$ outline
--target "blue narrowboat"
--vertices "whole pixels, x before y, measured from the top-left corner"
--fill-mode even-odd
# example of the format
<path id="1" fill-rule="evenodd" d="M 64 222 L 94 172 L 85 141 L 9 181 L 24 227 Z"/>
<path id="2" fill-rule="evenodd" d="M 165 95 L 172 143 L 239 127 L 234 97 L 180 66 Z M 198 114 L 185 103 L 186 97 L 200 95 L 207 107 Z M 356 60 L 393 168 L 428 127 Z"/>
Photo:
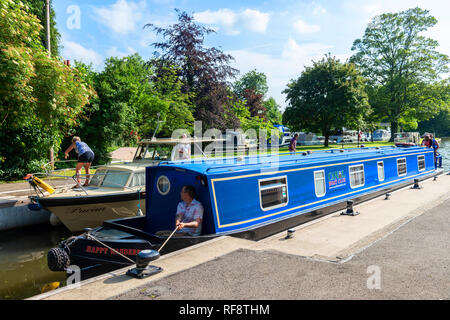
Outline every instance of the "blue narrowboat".
<path id="1" fill-rule="evenodd" d="M 169 237 L 156 235 L 161 230 L 173 230 L 177 206 L 180 200 L 180 191 L 184 185 L 193 185 L 196 191 L 196 199 L 202 203 L 204 210 L 201 236 L 172 237 L 161 253 L 172 251 L 223 235 L 228 235 L 257 240 L 346 207 L 347 200 L 357 203 L 412 184 L 415 179 L 423 180 L 443 172 L 435 168 L 433 150 L 422 147 L 379 147 L 370 148 L 336 149 L 314 152 L 303 152 L 275 155 L 267 155 L 186 161 L 162 162 L 158 165 L 146 168 L 146 216 L 105 221 L 103 226 L 63 242 L 49 257 L 49 266 L 52 270 L 63 269 L 70 264 L 85 266 L 112 264 L 116 266 L 131 265 L 130 261 L 116 253 L 118 252 L 133 260 L 140 250 L 149 249 L 157 250 Z M 115 249 L 114 252 L 101 244 Z"/>

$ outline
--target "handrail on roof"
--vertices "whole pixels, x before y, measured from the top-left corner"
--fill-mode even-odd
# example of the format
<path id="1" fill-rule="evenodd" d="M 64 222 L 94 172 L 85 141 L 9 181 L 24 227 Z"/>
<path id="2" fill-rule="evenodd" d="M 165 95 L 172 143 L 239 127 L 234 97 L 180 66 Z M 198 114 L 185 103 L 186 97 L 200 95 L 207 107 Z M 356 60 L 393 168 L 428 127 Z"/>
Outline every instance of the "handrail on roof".
<path id="1" fill-rule="evenodd" d="M 359 148 L 339 149 L 321 150 L 311 151 L 314 152 L 334 152 L 332 151 L 336 150 L 352 151 L 359 151 L 362 149 L 375 149 L 381 151 L 384 149 L 399 148 L 395 146 L 385 146 L 383 147 L 375 147 Z M 220 166 L 207 168 L 205 172 L 209 172 L 210 170 L 223 169 L 234 167 L 242 165 L 243 166 L 259 165 L 262 163 L 243 163 L 241 164 L 236 164 Z M 276 160 L 278 162 L 298 161 L 300 159 L 284 159 L 280 160 Z M 282 153 L 289 155 L 294 154 L 292 155 L 299 154 L 308 155 L 306 152 L 302 151 L 301 152 L 287 153 Z M 344 155 L 348 157 L 348 153 Z M 264 155 L 267 156 L 273 156 L 271 155 Z M 273 163 L 271 162 L 266 162 L 269 163 Z M 338 152 L 341 153 L 341 151 Z M 278 154 L 281 155 L 283 154 Z"/>
<path id="2" fill-rule="evenodd" d="M 355 148 L 339 149 L 317 150 L 311 151 L 311 153 L 336 153 L 343 156 L 349 156 L 349 152 L 360 152 L 366 150 L 372 150 L 380 152 L 387 150 L 398 149 L 398 147 L 394 146 L 382 146 L 380 147 L 373 147 Z M 256 163 L 236 163 L 227 165 L 210 167 L 206 169 L 206 172 L 213 170 L 230 168 L 238 166 L 243 166 L 260 165 L 263 163 L 260 162 Z M 309 154 L 305 151 L 300 151 L 296 152 L 279 153 L 276 155 L 298 155 L 302 154 L 306 156 Z M 231 157 L 227 158 L 217 158 L 201 159 L 202 163 L 205 163 L 222 159 L 235 159 L 238 157 Z M 273 154 L 263 154 L 261 155 L 245 156 L 246 159 L 257 157 L 273 157 Z M 163 161 L 158 164 L 158 166 L 162 165 L 173 164 L 178 164 L 177 162 L 171 161 Z M 300 159 L 278 159 L 277 162 L 297 161 Z M 267 165 L 273 162 L 266 162 Z M 183 163 L 189 163 L 187 162 L 180 162 Z"/>

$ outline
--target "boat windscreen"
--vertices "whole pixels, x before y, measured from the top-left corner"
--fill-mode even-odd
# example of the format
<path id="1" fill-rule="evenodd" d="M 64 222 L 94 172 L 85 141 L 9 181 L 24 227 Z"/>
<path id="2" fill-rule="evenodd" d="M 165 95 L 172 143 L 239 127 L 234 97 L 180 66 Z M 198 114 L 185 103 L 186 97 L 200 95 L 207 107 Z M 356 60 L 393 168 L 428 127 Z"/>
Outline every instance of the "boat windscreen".
<path id="1" fill-rule="evenodd" d="M 133 174 L 129 187 L 132 187 L 145 186 L 145 172 L 138 172 Z"/>
<path id="2" fill-rule="evenodd" d="M 137 150 L 135 157 L 135 159 L 139 160 L 144 159 L 152 159 L 153 157 L 153 151 L 151 147 L 146 145 L 140 145 Z"/>
<path id="3" fill-rule="evenodd" d="M 106 172 L 106 170 L 98 169 L 95 173 L 90 182 L 90 185 L 97 186 L 99 186 Z"/>
<path id="4" fill-rule="evenodd" d="M 124 172 L 112 170 L 108 170 L 108 171 L 103 180 L 102 185 L 104 187 L 121 188 L 125 187 L 126 184 L 130 175 L 130 172 Z"/>
<path id="5" fill-rule="evenodd" d="M 172 148 L 172 146 L 162 145 L 158 145 L 154 146 L 150 145 L 143 145 L 139 146 L 135 156 L 134 160 L 166 160 L 170 159 Z"/>

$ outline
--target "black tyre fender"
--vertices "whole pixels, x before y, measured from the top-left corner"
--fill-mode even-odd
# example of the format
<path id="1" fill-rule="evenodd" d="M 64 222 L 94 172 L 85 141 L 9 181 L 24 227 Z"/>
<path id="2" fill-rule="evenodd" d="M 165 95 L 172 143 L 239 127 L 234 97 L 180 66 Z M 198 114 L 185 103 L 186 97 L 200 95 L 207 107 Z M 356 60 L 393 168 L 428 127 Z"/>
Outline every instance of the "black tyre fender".
<path id="1" fill-rule="evenodd" d="M 47 257 L 48 266 L 51 271 L 64 271 L 69 267 L 70 263 L 70 258 L 66 251 L 64 249 L 60 248 L 53 248 L 49 250 Z"/>

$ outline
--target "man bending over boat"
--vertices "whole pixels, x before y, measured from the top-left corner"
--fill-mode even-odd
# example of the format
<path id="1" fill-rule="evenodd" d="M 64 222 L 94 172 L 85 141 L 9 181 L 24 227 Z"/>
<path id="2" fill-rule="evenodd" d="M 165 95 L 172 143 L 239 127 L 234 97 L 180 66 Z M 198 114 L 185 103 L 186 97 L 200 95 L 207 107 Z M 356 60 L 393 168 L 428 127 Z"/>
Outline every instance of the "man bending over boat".
<path id="1" fill-rule="evenodd" d="M 90 167 L 93 160 L 95 156 L 93 152 L 86 143 L 82 142 L 79 136 L 74 136 L 72 140 L 72 144 L 66 149 L 65 154 L 65 159 L 67 159 L 71 150 L 74 149 L 78 155 L 78 160 L 76 168 L 77 180 L 77 184 L 71 188 L 77 188 L 81 186 L 81 178 L 80 176 L 81 172 L 81 168 L 84 167 L 86 174 L 86 178 L 85 182 L 82 186 L 88 186 L 90 177 Z"/>
<path id="2" fill-rule="evenodd" d="M 177 232 L 181 233 L 186 233 L 193 236 L 198 236 L 201 232 L 203 213 L 204 210 L 202 204 L 194 198 L 195 196 L 195 190 L 193 186 L 187 185 L 182 188 L 180 195 L 182 201 L 178 204 L 175 223 L 178 228 Z"/>

